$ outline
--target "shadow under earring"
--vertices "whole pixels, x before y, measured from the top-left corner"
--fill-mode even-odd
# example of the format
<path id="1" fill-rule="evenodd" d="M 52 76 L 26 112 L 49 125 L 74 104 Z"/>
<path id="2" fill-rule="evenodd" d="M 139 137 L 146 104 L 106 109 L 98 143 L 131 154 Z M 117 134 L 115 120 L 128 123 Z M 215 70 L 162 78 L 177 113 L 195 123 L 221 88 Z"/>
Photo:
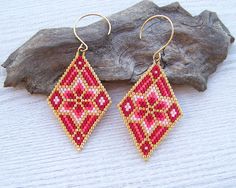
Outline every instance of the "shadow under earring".
<path id="1" fill-rule="evenodd" d="M 87 60 L 85 57 L 85 54 L 88 49 L 88 47 L 84 41 L 77 35 L 76 30 L 76 24 L 74 27 L 74 33 L 76 37 L 81 43 L 80 47 L 79 47 L 75 57 L 58 82 L 48 98 L 48 102 L 52 109 L 54 113 L 60 121 L 62 126 L 66 133 L 75 145 L 77 149 L 82 149 L 86 141 L 92 132 L 96 125 L 100 120 L 111 103 L 111 100 L 107 92 Z M 107 21 L 109 27 L 108 36 L 111 31 L 111 25 L 108 19 L 101 15 L 93 13 L 80 17 L 75 23 L 85 17 L 90 16 L 99 16 L 103 18 Z"/>
<path id="2" fill-rule="evenodd" d="M 142 37 L 142 32 L 144 27 L 146 23 L 155 18 L 163 18 L 170 22 L 172 29 L 171 35 L 167 43 L 156 52 L 153 56 L 153 63 L 149 69 L 145 72 L 137 82 L 126 95 L 118 105 L 120 111 L 124 121 L 129 131 L 132 136 L 135 143 L 142 156 L 146 159 L 150 156 L 153 151 L 169 131 L 180 118 L 182 115 L 182 111 L 171 87 L 165 74 L 160 65 L 161 63 L 161 51 L 165 49 L 167 45 L 171 42 L 174 34 L 174 29 L 172 21 L 167 16 L 161 15 L 155 15 L 146 20 L 142 26 L 140 32 L 140 40 Z"/>

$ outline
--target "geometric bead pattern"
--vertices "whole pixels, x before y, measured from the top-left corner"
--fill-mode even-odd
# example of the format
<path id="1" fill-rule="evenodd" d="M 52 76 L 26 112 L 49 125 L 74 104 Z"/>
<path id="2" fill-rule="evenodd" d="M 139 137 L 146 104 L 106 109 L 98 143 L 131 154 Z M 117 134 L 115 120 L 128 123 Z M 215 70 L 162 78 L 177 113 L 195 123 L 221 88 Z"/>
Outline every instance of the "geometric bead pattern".
<path id="1" fill-rule="evenodd" d="M 180 118 L 182 115 L 182 111 L 180 107 L 172 89 L 168 81 L 164 72 L 158 64 L 153 64 L 131 89 L 118 105 L 120 111 L 124 121 L 129 131 L 133 138 L 134 142 L 144 159 L 148 159 L 153 151 L 161 141 L 167 134 L 168 132 Z"/>
<path id="2" fill-rule="evenodd" d="M 48 98 L 48 102 L 54 113 L 59 120 L 64 130 L 69 137 L 75 145 L 77 149 L 81 150 L 85 143 L 92 132 L 96 125 L 100 120 L 111 103 L 111 100 L 108 94 L 90 65 L 86 59 L 85 54 L 78 51 L 75 57 L 63 75 L 58 82 Z"/>

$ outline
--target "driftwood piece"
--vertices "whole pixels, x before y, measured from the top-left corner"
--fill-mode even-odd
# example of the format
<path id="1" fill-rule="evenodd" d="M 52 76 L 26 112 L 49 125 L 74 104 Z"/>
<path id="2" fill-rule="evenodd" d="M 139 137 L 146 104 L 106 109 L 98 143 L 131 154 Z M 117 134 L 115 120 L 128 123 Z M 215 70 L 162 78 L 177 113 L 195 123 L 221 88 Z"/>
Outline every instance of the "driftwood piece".
<path id="1" fill-rule="evenodd" d="M 176 84 L 183 84 L 190 85 L 200 91 L 206 90 L 208 76 L 216 70 L 217 65 L 226 58 L 229 45 L 235 40 L 230 33 L 214 12 L 204 11 L 199 15 L 194 17 L 180 6 L 177 2 L 163 7 L 159 7 L 151 1 L 142 1 L 134 6 L 110 16 L 109 19 L 112 25 L 112 35 L 106 36 L 107 30 L 103 21 L 99 21 L 80 29 L 80 34 L 89 47 L 86 57 L 94 68 L 100 79 L 104 81 L 127 80 L 135 82 L 144 71 L 149 67 L 152 62 L 152 55 L 161 45 L 165 43 L 170 34 L 170 27 L 167 21 L 154 20 L 146 26 L 144 33 L 144 37 L 142 41 L 138 37 L 140 27 L 146 18 L 156 14 L 164 14 L 171 18 L 175 27 L 175 33 L 174 38 L 170 45 L 165 49 L 165 54 L 162 59 L 166 64 L 165 71 L 171 83 Z M 7 69 L 7 75 L 4 86 L 15 86 L 23 82 L 28 92 L 35 93 L 49 94 L 55 84 L 73 58 L 79 45 L 70 28 L 54 28 L 41 30 L 19 48 L 11 54 L 2 66 Z"/>

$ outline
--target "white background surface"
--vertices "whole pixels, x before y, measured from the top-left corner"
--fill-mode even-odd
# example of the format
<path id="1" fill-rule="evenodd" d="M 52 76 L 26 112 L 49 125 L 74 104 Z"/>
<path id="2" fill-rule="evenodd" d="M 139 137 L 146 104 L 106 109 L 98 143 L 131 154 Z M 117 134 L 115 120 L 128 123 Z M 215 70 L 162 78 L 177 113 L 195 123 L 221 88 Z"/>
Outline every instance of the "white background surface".
<path id="1" fill-rule="evenodd" d="M 82 152 L 77 152 L 64 133 L 55 117 L 47 105 L 46 96 L 36 95 L 31 95 L 23 89 L 2 88 L 6 73 L 4 69 L 0 68 L 0 80 L 1 84 L 0 93 L 0 187 L 82 187 L 182 187 L 208 187 L 227 188 L 236 187 L 236 79 L 236 49 L 233 44 L 226 59 L 209 79 L 207 91 L 200 93 L 189 87 L 173 87 L 184 112 L 184 116 L 156 150 L 148 162 L 143 161 L 138 153 L 118 112 L 116 105 L 131 85 L 127 84 L 105 84 L 113 100 L 113 105 L 94 131 Z M 40 29 L 52 27 L 72 26 L 76 17 L 89 12 L 97 12 L 107 15 L 126 8 L 138 2 L 137 0 L 122 1 L 100 0 L 81 1 L 65 0 L 52 1 L 44 0 L 39 1 L 31 0 L 26 1 L 18 0 L 0 0 L 0 63 L 4 62 L 10 53 L 21 45 Z M 230 30 L 232 34 L 236 37 L 236 26 L 235 22 L 236 10 L 236 2 L 232 0 L 208 0 L 180 0 L 181 5 L 195 16 L 206 9 L 216 11 L 223 22 Z M 158 0 L 158 5 L 162 6 L 172 2 L 165 0 Z"/>

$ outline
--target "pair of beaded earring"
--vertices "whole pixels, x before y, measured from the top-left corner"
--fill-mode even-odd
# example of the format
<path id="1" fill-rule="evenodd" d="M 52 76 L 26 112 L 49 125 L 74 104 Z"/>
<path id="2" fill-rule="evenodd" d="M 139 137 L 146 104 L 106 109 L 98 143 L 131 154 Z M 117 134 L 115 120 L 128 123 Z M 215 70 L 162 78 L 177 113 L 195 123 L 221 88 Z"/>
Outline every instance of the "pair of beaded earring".
<path id="1" fill-rule="evenodd" d="M 172 21 L 166 16 L 162 15 L 156 15 L 147 19 L 142 26 L 140 32 L 140 40 L 142 37 L 142 32 L 146 23 L 155 18 L 165 18 L 171 25 L 172 30 L 171 35 L 167 43 L 153 54 L 153 64 L 141 77 L 121 101 L 118 106 L 125 123 L 138 149 L 143 157 L 147 159 L 155 148 L 178 120 L 182 117 L 182 112 L 172 89 L 167 79 L 165 74 L 160 65 L 161 61 L 161 53 L 172 40 L 174 33 L 174 29 Z M 111 104 L 111 100 L 107 92 L 85 57 L 88 47 L 84 41 L 76 34 L 76 24 L 73 29 L 76 37 L 81 43 L 78 49 L 75 57 L 58 82 L 48 98 L 48 102 L 61 124 L 66 133 L 75 145 L 78 150 L 82 149 L 86 141 L 95 127 Z M 80 17 L 77 21 L 88 16 L 99 16 L 103 18 L 107 21 L 109 27 L 108 36 L 111 32 L 111 25 L 108 19 L 102 15 L 93 13 Z"/>

